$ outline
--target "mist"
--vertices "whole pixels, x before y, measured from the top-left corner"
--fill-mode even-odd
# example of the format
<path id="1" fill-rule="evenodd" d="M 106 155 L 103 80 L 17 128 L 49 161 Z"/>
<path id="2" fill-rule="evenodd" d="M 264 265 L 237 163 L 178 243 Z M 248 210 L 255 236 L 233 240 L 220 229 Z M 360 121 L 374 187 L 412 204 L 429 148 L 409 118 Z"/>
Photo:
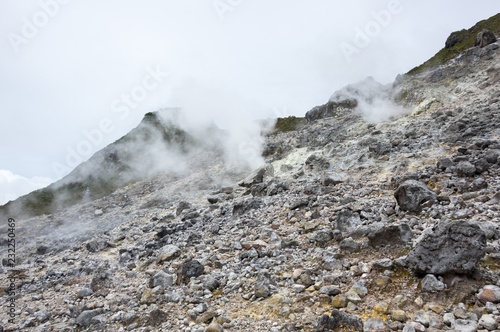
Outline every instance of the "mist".
<path id="1" fill-rule="evenodd" d="M 330 101 L 337 102 L 347 99 L 355 99 L 357 102 L 357 107 L 356 109 L 365 120 L 370 123 L 377 123 L 387 121 L 393 118 L 411 111 L 395 103 L 393 97 L 392 84 L 383 85 L 372 77 L 368 77 L 365 79 L 353 84 L 351 84 L 337 91 L 330 97 Z"/>
<path id="2" fill-rule="evenodd" d="M 181 85 L 173 90 L 172 99 L 173 104 L 182 106 L 179 111 L 181 115 L 179 123 L 186 131 L 198 137 L 200 136 L 200 130 L 204 131 L 207 126 L 212 125 L 224 130 L 226 138 L 218 137 L 223 152 L 225 161 L 229 166 L 256 168 L 264 162 L 261 153 L 264 140 L 263 134 L 273 126 L 276 118 L 280 114 L 270 114 L 271 118 L 263 119 L 256 118 L 254 114 L 264 114 L 264 107 L 254 100 L 245 97 L 232 90 L 213 86 L 206 86 L 191 79 L 186 81 Z"/>

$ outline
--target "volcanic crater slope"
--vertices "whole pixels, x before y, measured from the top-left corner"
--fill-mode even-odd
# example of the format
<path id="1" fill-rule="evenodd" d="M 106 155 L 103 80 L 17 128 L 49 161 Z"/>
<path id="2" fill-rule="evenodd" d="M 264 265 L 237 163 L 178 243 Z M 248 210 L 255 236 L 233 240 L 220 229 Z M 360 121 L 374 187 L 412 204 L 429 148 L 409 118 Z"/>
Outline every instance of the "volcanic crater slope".
<path id="1" fill-rule="evenodd" d="M 265 165 L 250 173 L 230 168 L 218 157 L 187 174 L 161 173 L 119 189 L 106 196 L 50 214 L 17 220 L 18 265 L 0 268 L 5 280 L 11 274 L 17 282 L 15 324 L 10 324 L 5 309 L 0 314 L 3 331 L 238 331 L 251 329 L 255 331 L 495 331 L 500 320 L 500 126 L 500 48 L 497 41 L 482 47 L 467 48 L 448 62 L 411 76 L 400 76 L 391 86 L 382 86 L 369 79 L 336 92 L 319 113 L 316 107 L 305 122 L 295 118 L 267 137 L 264 149 Z M 374 124 L 366 120 L 374 108 L 396 110 L 388 120 Z M 381 88 L 384 93 L 372 95 L 363 90 L 368 86 Z M 11 300 L 5 287 L 0 295 L 3 304 Z"/>

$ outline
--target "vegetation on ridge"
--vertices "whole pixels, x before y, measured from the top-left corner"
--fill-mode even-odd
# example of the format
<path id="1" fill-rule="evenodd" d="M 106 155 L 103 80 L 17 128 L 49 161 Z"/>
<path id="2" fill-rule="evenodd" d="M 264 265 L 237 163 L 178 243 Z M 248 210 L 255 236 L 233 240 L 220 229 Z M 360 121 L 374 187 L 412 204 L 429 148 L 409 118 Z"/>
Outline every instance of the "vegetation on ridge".
<path id="1" fill-rule="evenodd" d="M 467 30 L 465 29 L 458 31 L 452 32 L 448 38 L 445 47 L 442 49 L 431 58 L 422 64 L 410 70 L 406 75 L 415 75 L 425 71 L 431 68 L 445 63 L 463 51 L 474 46 L 476 41 L 477 34 L 484 29 L 491 30 L 496 36 L 500 31 L 500 13 L 499 13 L 489 18 L 481 21 L 477 23 L 472 27 Z"/>
<path id="2" fill-rule="evenodd" d="M 292 131 L 297 129 L 305 124 L 305 118 L 292 116 L 288 116 L 290 117 L 282 118 L 277 118 L 276 125 L 275 123 L 273 134 L 281 132 L 287 132 Z"/>

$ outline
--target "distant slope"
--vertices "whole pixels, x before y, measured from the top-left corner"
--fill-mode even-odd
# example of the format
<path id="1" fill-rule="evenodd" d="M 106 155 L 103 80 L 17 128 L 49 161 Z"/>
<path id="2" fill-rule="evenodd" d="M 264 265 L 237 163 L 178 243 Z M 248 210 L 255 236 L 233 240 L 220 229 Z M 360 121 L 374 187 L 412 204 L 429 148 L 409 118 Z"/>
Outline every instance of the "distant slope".
<path id="1" fill-rule="evenodd" d="M 410 75 L 415 75 L 435 66 L 440 65 L 453 58 L 461 52 L 469 48 L 474 47 L 477 34 L 484 29 L 490 30 L 497 35 L 500 31 L 500 13 L 499 13 L 489 18 L 481 21 L 477 23 L 472 27 L 467 30 L 465 29 L 458 31 L 452 32 L 448 38 L 444 48 L 442 49 L 431 58 L 422 64 L 410 70 L 407 74 Z"/>
<path id="2" fill-rule="evenodd" d="M 70 173 L 62 179 L 44 188 L 23 196 L 0 207 L 0 215 L 20 217 L 29 217 L 53 213 L 58 210 L 86 201 L 97 199 L 110 194 L 117 189 L 146 178 L 151 175 L 170 166 L 168 158 L 187 154 L 189 150 L 200 144 L 196 139 L 172 122 L 165 121 L 158 112 L 146 114 L 140 124 L 126 135 L 95 154 L 87 161 L 81 164 Z"/>

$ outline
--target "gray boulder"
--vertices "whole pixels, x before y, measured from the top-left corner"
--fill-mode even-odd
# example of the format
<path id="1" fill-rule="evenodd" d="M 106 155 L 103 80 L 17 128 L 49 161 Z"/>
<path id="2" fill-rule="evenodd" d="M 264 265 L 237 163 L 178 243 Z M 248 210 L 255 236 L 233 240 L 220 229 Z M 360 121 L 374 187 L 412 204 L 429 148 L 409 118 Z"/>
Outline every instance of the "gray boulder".
<path id="1" fill-rule="evenodd" d="M 262 278 L 261 280 L 256 283 L 254 290 L 254 294 L 256 298 L 266 298 L 270 296 L 271 294 L 270 288 L 269 285 L 269 280 Z"/>
<path id="2" fill-rule="evenodd" d="M 167 316 L 166 313 L 158 309 L 155 309 L 151 311 L 149 315 L 149 325 L 154 326 L 158 326 L 160 325 L 167 320 Z"/>
<path id="3" fill-rule="evenodd" d="M 474 270 L 477 263 L 485 254 L 486 246 L 486 236 L 484 232 L 478 225 L 465 222 L 442 222 L 430 232 L 424 235 L 407 256 L 406 261 L 408 267 L 418 273 L 424 273 L 441 275 L 453 273 L 462 274 L 469 274 Z"/>
<path id="4" fill-rule="evenodd" d="M 497 41 L 495 34 L 491 31 L 487 29 L 483 29 L 477 36 L 476 39 L 475 46 L 479 46 L 481 48 L 493 43 Z"/>
<path id="5" fill-rule="evenodd" d="M 220 283 L 216 278 L 212 276 L 209 276 L 204 280 L 203 285 L 204 288 L 210 290 L 208 291 L 213 291 L 218 288 L 220 287 Z"/>
<path id="6" fill-rule="evenodd" d="M 108 271 L 101 271 L 95 273 L 91 281 L 90 288 L 94 293 L 95 296 L 107 296 L 114 287 L 112 280 L 112 273 Z"/>
<path id="7" fill-rule="evenodd" d="M 312 240 L 317 242 L 320 243 L 324 243 L 329 241 L 333 239 L 334 235 L 332 231 L 330 230 L 321 230 L 317 232 L 311 237 Z"/>
<path id="8" fill-rule="evenodd" d="M 170 261 L 176 258 L 181 255 L 181 251 L 177 246 L 173 245 L 165 245 L 160 249 L 157 261 L 158 264 L 162 263 L 166 261 Z"/>
<path id="9" fill-rule="evenodd" d="M 444 171 L 448 168 L 450 168 L 454 166 L 454 162 L 450 159 L 448 158 L 444 158 L 439 160 L 438 160 L 437 164 L 437 168 L 438 168 L 443 171 Z"/>
<path id="10" fill-rule="evenodd" d="M 91 323 L 92 319 L 96 316 L 104 313 L 104 311 L 99 309 L 95 309 L 97 310 L 91 310 L 83 311 L 76 319 L 76 324 L 79 326 L 83 327 L 87 327 Z"/>
<path id="11" fill-rule="evenodd" d="M 444 290 L 447 286 L 440 280 L 435 276 L 431 274 L 428 274 L 422 279 L 421 284 L 422 291 L 427 292 L 438 292 Z"/>
<path id="12" fill-rule="evenodd" d="M 187 284 L 190 280 L 191 277 L 197 277 L 203 274 L 204 271 L 204 267 L 199 261 L 195 260 L 186 260 L 179 266 L 176 272 L 177 274 L 177 281 L 176 279 L 177 284 L 183 284 L 181 283 Z"/>
<path id="13" fill-rule="evenodd" d="M 492 151 L 488 151 L 485 155 L 485 158 L 487 162 L 491 164 L 495 164 L 500 156 L 500 150 L 490 150 Z"/>
<path id="14" fill-rule="evenodd" d="M 349 233 L 356 230 L 362 224 L 361 219 L 358 213 L 348 209 L 340 211 L 337 215 L 336 220 L 336 229 L 344 233 Z"/>
<path id="15" fill-rule="evenodd" d="M 459 31 L 454 31 L 456 32 L 451 33 L 449 37 L 447 39 L 445 43 L 445 48 L 451 48 L 458 43 L 462 42 L 464 40 L 465 36 L 464 34 Z"/>
<path id="16" fill-rule="evenodd" d="M 456 171 L 458 176 L 463 177 L 473 177 L 476 172 L 476 167 L 471 163 L 467 161 L 461 161 L 457 166 Z"/>
<path id="17" fill-rule="evenodd" d="M 340 245 L 340 249 L 345 251 L 348 252 L 358 252 L 360 248 L 360 245 L 355 241 L 354 241 L 352 237 L 349 237 L 341 241 Z"/>
<path id="18" fill-rule="evenodd" d="M 394 194 L 398 204 L 402 210 L 417 212 L 421 210 L 423 204 L 428 203 L 432 205 L 437 199 L 437 194 L 423 183 L 415 180 L 407 180 L 400 186 L 396 190 Z"/>
<path id="19" fill-rule="evenodd" d="M 191 204 L 189 202 L 181 201 L 181 203 L 180 201 L 176 210 L 176 215 L 179 216 L 183 211 L 191 208 Z"/>
<path id="20" fill-rule="evenodd" d="M 161 287 L 166 288 L 168 286 L 172 286 L 173 284 L 173 275 L 168 274 L 163 271 L 158 271 L 155 275 L 151 276 L 151 277 L 149 281 L 149 286 L 150 288 L 154 288 L 158 286 L 163 286 Z"/>
<path id="21" fill-rule="evenodd" d="M 332 312 L 330 316 L 326 314 L 320 317 L 316 323 L 316 327 L 315 331 L 319 332 L 328 331 L 332 331 L 337 328 L 342 326 L 353 329 L 357 331 L 363 331 L 363 322 L 361 318 L 357 316 L 346 313 L 335 309 Z"/>
<path id="22" fill-rule="evenodd" d="M 410 227 L 406 224 L 402 224 L 398 225 L 388 225 L 383 227 L 368 235 L 369 245 L 375 248 L 381 247 L 389 245 L 403 245 L 408 243 L 412 239 L 413 233 Z"/>
<path id="23" fill-rule="evenodd" d="M 343 174 L 335 172 L 331 172 L 325 171 L 321 176 L 321 184 L 324 186 L 336 185 L 344 182 L 347 181 L 347 177 Z"/>

